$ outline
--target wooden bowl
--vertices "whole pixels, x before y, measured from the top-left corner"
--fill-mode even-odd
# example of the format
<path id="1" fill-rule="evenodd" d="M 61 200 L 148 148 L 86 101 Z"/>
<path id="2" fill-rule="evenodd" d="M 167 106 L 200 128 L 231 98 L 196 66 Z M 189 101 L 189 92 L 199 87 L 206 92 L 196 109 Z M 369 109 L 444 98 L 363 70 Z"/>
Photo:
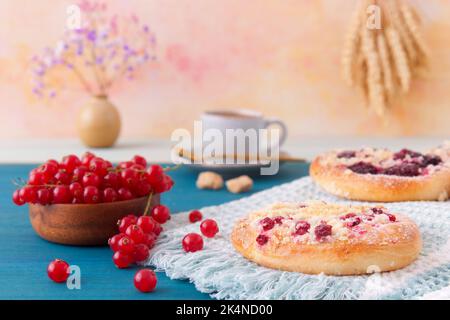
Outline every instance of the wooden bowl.
<path id="1" fill-rule="evenodd" d="M 92 204 L 59 204 L 44 206 L 37 204 L 30 204 L 29 209 L 30 220 L 33 228 L 39 236 L 49 241 L 61 244 L 90 246 L 99 245 L 106 245 L 109 238 L 118 232 L 117 225 L 117 221 L 123 217 L 131 213 L 139 215 L 144 212 L 148 197 L 143 197 L 137 199 L 108 203 Z M 158 205 L 160 202 L 160 195 L 157 194 L 152 197 L 151 207 Z"/>

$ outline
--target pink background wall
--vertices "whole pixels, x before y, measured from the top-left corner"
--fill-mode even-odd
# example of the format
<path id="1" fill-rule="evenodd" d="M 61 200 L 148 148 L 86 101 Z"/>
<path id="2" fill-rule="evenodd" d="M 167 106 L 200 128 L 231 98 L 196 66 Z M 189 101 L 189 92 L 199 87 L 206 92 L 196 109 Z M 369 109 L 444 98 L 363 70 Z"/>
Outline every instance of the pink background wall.
<path id="1" fill-rule="evenodd" d="M 424 15 L 424 34 L 432 51 L 431 72 L 423 79 L 415 82 L 411 92 L 392 112 L 385 124 L 364 107 L 362 96 L 344 85 L 340 78 L 340 53 L 348 19 L 355 4 L 355 0 L 256 0 L 252 1 L 232 0 L 115 0 L 108 2 L 111 11 L 134 12 L 156 32 L 158 62 L 145 68 L 136 81 L 119 83 L 112 92 L 111 99 L 123 113 L 123 137 L 168 136 L 174 128 L 191 126 L 202 110 L 241 107 L 257 109 L 269 116 L 278 116 L 287 122 L 293 135 L 450 135 L 450 0 L 414 0 Z M 87 97 L 79 93 L 66 95 L 48 105 L 34 99 L 29 92 L 27 67 L 29 56 L 55 42 L 65 26 L 66 10 L 71 1 L 57 0 L 1 0 L 0 8 L 0 138 L 21 137 L 67 137 L 76 136 L 74 120 L 78 108 Z"/>

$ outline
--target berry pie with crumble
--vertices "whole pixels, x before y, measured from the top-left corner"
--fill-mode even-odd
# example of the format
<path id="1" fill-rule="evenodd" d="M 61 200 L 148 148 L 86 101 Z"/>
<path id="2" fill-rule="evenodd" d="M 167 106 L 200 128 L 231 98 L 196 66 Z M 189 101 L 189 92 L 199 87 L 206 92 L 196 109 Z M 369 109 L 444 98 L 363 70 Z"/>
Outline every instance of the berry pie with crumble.
<path id="1" fill-rule="evenodd" d="M 231 241 L 236 250 L 249 260 L 266 267 L 281 270 L 313 274 L 324 273 L 330 275 L 355 275 L 396 270 L 411 264 L 418 256 L 422 247 L 421 237 L 417 226 L 412 220 L 401 214 L 393 213 L 381 206 L 356 206 L 329 204 L 322 202 L 310 202 L 305 204 L 293 203 L 279 203 L 265 209 L 254 212 L 236 223 L 232 232 Z"/>
<path id="2" fill-rule="evenodd" d="M 388 202 L 401 201 L 437 200 L 445 201 L 449 198 L 450 190 L 450 140 L 440 146 L 425 153 L 404 149 L 397 152 L 393 152 L 387 149 L 363 148 L 359 150 L 343 150 L 331 151 L 316 158 L 312 163 L 310 169 L 310 175 L 317 184 L 330 193 L 342 197 L 355 200 Z"/>

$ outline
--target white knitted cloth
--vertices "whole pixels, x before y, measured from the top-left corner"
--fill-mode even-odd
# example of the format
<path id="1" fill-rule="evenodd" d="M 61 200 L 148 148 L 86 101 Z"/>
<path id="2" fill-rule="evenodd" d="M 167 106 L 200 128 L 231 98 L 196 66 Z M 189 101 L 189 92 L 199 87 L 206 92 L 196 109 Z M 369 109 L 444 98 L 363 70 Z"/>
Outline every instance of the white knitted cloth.
<path id="1" fill-rule="evenodd" d="M 423 249 L 418 260 L 411 265 L 401 270 L 364 276 L 341 276 L 311 275 L 273 270 L 255 264 L 247 260 L 234 250 L 229 240 L 230 233 L 236 220 L 254 210 L 275 202 L 286 201 L 297 202 L 313 199 L 345 203 L 350 201 L 339 199 L 320 190 L 309 177 L 306 177 L 253 195 L 242 199 L 217 206 L 201 208 L 204 218 L 215 218 L 221 231 L 214 239 L 205 239 L 204 249 L 194 253 L 184 253 L 181 244 L 182 237 L 190 232 L 199 232 L 199 223 L 189 224 L 187 212 L 176 214 L 164 227 L 163 233 L 146 264 L 155 266 L 159 270 L 163 270 L 171 279 L 190 279 L 199 291 L 207 293 L 218 299 L 412 299 L 421 298 L 426 299 L 436 297 L 450 299 L 450 206 L 450 202 L 409 202 L 384 204 L 388 209 L 409 215 L 419 226 L 423 241 Z"/>

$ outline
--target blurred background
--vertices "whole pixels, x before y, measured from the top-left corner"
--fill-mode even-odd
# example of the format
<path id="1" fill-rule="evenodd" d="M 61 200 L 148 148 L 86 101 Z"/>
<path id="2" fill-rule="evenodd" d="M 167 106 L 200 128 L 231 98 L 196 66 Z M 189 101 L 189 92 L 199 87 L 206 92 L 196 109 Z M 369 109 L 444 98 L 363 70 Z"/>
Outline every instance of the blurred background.
<path id="1" fill-rule="evenodd" d="M 106 2 L 111 12 L 135 13 L 148 24 L 156 36 L 156 60 L 141 68 L 134 80 L 115 83 L 110 92 L 110 99 L 117 107 L 122 117 L 122 138 L 169 137 L 174 128 L 185 127 L 189 128 L 203 110 L 246 108 L 259 110 L 268 116 L 277 116 L 288 123 L 291 138 L 309 136 L 447 136 L 450 132 L 450 76 L 450 0 L 411 0 L 423 17 L 422 33 L 431 50 L 430 71 L 424 78 L 414 80 L 410 91 L 383 120 L 366 108 L 361 93 L 347 86 L 341 79 L 340 56 L 349 18 L 357 1 L 351 0 L 260 0 L 254 1 L 224 0 L 111 0 Z M 73 1 L 57 0 L 1 0 L 0 5 L 0 139 L 55 138 L 77 138 L 74 120 L 80 107 L 90 97 L 82 91 L 63 93 L 52 101 L 43 101 L 33 96 L 30 89 L 29 62 L 33 54 L 56 42 L 64 31 L 67 16 L 66 9 Z"/>

